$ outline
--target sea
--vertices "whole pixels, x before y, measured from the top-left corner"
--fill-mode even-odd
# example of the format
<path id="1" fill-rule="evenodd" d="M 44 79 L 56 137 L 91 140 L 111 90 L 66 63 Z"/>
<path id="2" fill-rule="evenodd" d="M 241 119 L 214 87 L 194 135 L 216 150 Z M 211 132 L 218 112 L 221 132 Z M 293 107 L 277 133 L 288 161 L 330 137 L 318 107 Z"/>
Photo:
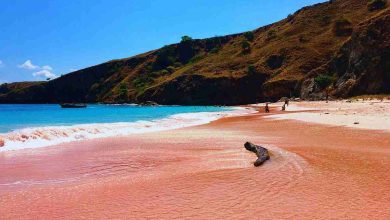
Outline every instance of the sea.
<path id="1" fill-rule="evenodd" d="M 251 110 L 239 107 L 195 106 L 141 106 L 133 104 L 114 105 L 98 104 L 91 104 L 86 108 L 62 108 L 58 105 L 54 104 L 2 104 L 0 107 L 0 138 L 4 141 L 5 145 L 0 147 L 0 151 L 18 150 L 23 149 L 49 146 L 67 142 L 85 140 L 96 138 L 119 136 L 167 130 L 199 125 L 211 122 L 220 118 L 249 113 Z"/>

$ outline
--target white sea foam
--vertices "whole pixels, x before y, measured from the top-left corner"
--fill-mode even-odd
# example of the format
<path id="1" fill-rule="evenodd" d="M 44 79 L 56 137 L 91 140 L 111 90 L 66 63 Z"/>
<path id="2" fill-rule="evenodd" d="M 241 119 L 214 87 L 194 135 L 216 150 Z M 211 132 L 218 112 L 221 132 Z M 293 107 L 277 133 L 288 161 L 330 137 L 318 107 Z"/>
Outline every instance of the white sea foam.
<path id="1" fill-rule="evenodd" d="M 0 152 L 5 151 L 16 150 L 49 146 L 67 142 L 85 140 L 106 137 L 123 136 L 127 135 L 159 131 L 174 129 L 205 124 L 223 117 L 228 117 L 253 113 L 254 109 L 237 107 L 231 111 L 221 112 L 206 112 L 188 113 L 176 114 L 166 118 L 162 119 L 147 121 L 126 122 L 114 123 L 82 124 L 70 126 L 51 126 L 27 128 L 14 131 L 0 135 L 5 142 L 5 146 L 0 148 Z"/>

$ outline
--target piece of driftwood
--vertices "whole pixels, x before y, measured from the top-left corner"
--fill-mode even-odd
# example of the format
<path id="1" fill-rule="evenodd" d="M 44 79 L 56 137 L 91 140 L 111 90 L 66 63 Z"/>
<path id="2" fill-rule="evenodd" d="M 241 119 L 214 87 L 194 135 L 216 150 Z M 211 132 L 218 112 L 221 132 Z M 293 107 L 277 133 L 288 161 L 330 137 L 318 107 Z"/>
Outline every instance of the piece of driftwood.
<path id="1" fill-rule="evenodd" d="M 270 159 L 269 153 L 267 149 L 263 147 L 255 145 L 249 142 L 246 142 L 244 145 L 246 149 L 247 150 L 252 152 L 256 154 L 258 158 L 254 163 L 254 166 L 257 167 L 262 165 L 265 161 Z"/>

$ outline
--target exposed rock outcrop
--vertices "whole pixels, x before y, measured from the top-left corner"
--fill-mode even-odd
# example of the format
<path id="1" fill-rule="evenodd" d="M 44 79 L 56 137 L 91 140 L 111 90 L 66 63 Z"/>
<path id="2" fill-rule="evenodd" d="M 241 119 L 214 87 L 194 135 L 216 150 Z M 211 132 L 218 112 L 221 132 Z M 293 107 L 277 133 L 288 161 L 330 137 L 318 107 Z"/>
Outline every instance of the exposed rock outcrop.
<path id="1" fill-rule="evenodd" d="M 245 149 L 252 152 L 256 154 L 258 158 L 254 163 L 254 166 L 258 167 L 259 166 L 260 166 L 266 161 L 270 159 L 270 157 L 267 149 L 263 147 L 255 145 L 249 142 L 246 142 L 244 145 Z"/>
<path id="2" fill-rule="evenodd" d="M 318 86 L 315 82 L 314 77 L 322 74 L 333 79 L 331 86 L 332 90 L 331 95 L 338 97 L 346 97 L 367 94 L 390 93 L 390 10 L 387 9 L 370 19 L 360 23 L 352 35 L 343 45 L 330 61 L 322 66 L 312 71 L 308 75 L 314 76 L 307 79 L 302 83 L 300 96 L 306 99 L 323 99 L 325 95 L 325 89 Z"/>
<path id="3" fill-rule="evenodd" d="M 283 64 L 284 58 L 284 56 L 278 55 L 271 55 L 267 60 L 266 62 L 269 68 L 274 69 L 280 68 Z"/>
<path id="4" fill-rule="evenodd" d="M 150 88 L 144 92 L 141 96 L 137 97 L 138 101 L 142 102 L 146 100 L 150 100 L 155 101 L 161 104 L 175 104 L 179 103 L 185 105 L 231 105 L 257 102 L 263 99 L 262 93 L 263 94 L 261 85 L 265 80 L 266 76 L 261 74 L 254 75 L 250 75 L 239 78 L 230 78 L 226 77 L 212 78 L 208 78 L 201 75 L 187 75 L 181 76 L 155 87 Z"/>
<path id="5" fill-rule="evenodd" d="M 346 97 L 356 95 L 378 93 L 390 93 L 390 14 L 388 9 L 383 15 L 375 17 L 361 24 L 359 28 L 354 34 L 348 42 L 346 42 L 339 52 L 331 62 L 330 67 L 330 71 L 337 74 L 339 78 L 335 84 L 336 89 L 333 93 L 337 96 Z"/>

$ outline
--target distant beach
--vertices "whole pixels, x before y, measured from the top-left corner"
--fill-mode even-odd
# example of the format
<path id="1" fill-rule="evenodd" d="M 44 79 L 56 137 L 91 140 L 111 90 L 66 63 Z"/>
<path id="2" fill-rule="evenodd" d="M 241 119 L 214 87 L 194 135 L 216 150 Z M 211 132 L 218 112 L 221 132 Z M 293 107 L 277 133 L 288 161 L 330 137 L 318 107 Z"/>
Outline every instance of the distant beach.
<path id="1" fill-rule="evenodd" d="M 390 163 L 390 142 L 389 121 L 390 103 L 386 101 L 343 101 L 328 102 L 291 102 L 286 111 L 281 111 L 281 103 L 270 104 L 271 113 L 264 113 L 264 104 L 251 105 L 258 113 L 224 117 L 206 124 L 178 129 L 65 143 L 50 147 L 0 152 L 0 212 L 5 219 L 58 218 L 66 219 L 85 218 L 91 219 L 114 218 L 200 219 L 245 218 L 273 219 L 277 218 L 294 219 L 341 219 L 390 219 L 390 174 L 388 170 Z M 270 149 L 271 159 L 259 167 L 253 167 L 255 155 L 245 150 L 243 145 L 247 140 Z"/>

